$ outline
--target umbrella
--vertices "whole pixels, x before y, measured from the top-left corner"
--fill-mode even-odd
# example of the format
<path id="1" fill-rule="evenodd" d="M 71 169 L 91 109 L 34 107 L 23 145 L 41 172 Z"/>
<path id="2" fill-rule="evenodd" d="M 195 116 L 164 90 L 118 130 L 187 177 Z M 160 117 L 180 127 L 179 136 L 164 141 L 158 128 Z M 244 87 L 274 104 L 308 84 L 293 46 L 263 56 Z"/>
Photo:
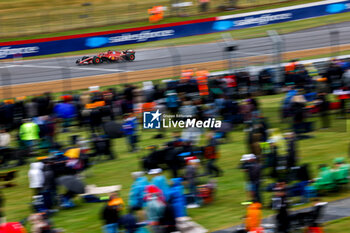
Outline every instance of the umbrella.
<path id="1" fill-rule="evenodd" d="M 83 183 L 76 177 L 72 175 L 67 175 L 65 176 L 59 177 L 57 180 L 59 184 L 67 188 L 68 190 L 77 194 L 81 194 L 85 192 L 85 184 Z"/>
<path id="2" fill-rule="evenodd" d="M 68 157 L 72 159 L 78 159 L 80 156 L 80 148 L 73 148 L 66 150 L 66 152 L 64 154 L 64 156 Z"/>
<path id="3" fill-rule="evenodd" d="M 0 225 L 0 233 L 27 233 L 27 232 L 23 226 L 18 222 L 11 222 L 7 223 Z"/>
<path id="4" fill-rule="evenodd" d="M 111 138 L 118 138 L 123 137 L 123 135 L 122 126 L 119 124 L 113 121 L 109 121 L 111 122 L 106 122 L 103 126 L 103 128 L 106 134 Z"/>

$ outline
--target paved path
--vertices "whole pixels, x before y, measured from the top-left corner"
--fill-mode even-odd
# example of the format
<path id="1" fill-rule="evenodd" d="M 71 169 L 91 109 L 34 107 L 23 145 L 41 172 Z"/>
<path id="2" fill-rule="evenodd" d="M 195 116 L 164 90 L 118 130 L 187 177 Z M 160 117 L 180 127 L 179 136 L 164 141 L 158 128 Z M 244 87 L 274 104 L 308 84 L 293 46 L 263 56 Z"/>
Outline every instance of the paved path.
<path id="1" fill-rule="evenodd" d="M 350 198 L 345 198 L 347 199 L 343 199 L 332 202 L 329 202 L 327 206 L 326 206 L 321 219 L 321 222 L 326 222 L 346 217 L 350 217 Z M 237 226 L 236 226 L 225 229 L 216 231 L 213 233 L 233 233 Z M 269 217 L 263 220 L 263 223 L 268 224 L 274 224 L 274 216 Z M 296 212 L 309 210 L 312 207 L 310 207 L 295 211 Z"/>

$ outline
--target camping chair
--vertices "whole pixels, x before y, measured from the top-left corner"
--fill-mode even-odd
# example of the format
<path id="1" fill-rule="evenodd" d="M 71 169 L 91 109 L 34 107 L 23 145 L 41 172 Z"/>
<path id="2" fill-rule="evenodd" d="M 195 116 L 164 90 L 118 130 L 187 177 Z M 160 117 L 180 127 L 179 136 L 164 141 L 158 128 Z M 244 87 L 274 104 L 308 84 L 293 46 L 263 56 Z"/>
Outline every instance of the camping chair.
<path id="1" fill-rule="evenodd" d="M 292 229 L 300 229 L 306 227 L 317 227 L 319 226 L 322 215 L 324 209 L 328 203 L 326 202 L 322 202 L 315 204 L 309 211 L 305 212 L 297 212 L 290 215 L 291 230 Z"/>

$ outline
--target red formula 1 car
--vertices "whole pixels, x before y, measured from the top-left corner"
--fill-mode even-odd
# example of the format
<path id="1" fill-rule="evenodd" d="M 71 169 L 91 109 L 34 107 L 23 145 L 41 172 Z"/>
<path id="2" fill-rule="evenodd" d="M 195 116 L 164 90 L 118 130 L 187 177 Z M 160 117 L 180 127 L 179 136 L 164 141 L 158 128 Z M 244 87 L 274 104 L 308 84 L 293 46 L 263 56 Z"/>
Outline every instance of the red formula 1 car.
<path id="1" fill-rule="evenodd" d="M 80 65 L 93 64 L 97 64 L 105 62 L 119 62 L 130 61 L 130 62 L 135 60 L 135 51 L 133 50 L 128 49 L 120 52 L 118 51 L 114 51 L 110 50 L 106 52 L 98 54 L 97 56 L 84 56 L 80 59 L 76 60 L 76 64 Z"/>

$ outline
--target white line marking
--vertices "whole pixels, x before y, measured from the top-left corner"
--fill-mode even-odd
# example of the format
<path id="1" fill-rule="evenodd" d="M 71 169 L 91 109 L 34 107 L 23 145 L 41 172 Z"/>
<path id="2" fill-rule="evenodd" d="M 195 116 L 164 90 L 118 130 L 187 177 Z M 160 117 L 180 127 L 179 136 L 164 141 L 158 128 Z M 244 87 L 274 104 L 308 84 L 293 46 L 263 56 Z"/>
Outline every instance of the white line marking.
<path id="1" fill-rule="evenodd" d="M 90 67 L 71 67 L 53 66 L 37 65 L 23 64 L 21 65 L 12 65 L 2 66 L 5 67 L 20 67 L 37 68 L 41 68 L 56 69 L 60 69 L 65 68 L 75 70 L 84 70 L 88 71 L 91 70 L 109 72 L 129 72 L 130 70 L 113 69 L 109 69 Z"/>

